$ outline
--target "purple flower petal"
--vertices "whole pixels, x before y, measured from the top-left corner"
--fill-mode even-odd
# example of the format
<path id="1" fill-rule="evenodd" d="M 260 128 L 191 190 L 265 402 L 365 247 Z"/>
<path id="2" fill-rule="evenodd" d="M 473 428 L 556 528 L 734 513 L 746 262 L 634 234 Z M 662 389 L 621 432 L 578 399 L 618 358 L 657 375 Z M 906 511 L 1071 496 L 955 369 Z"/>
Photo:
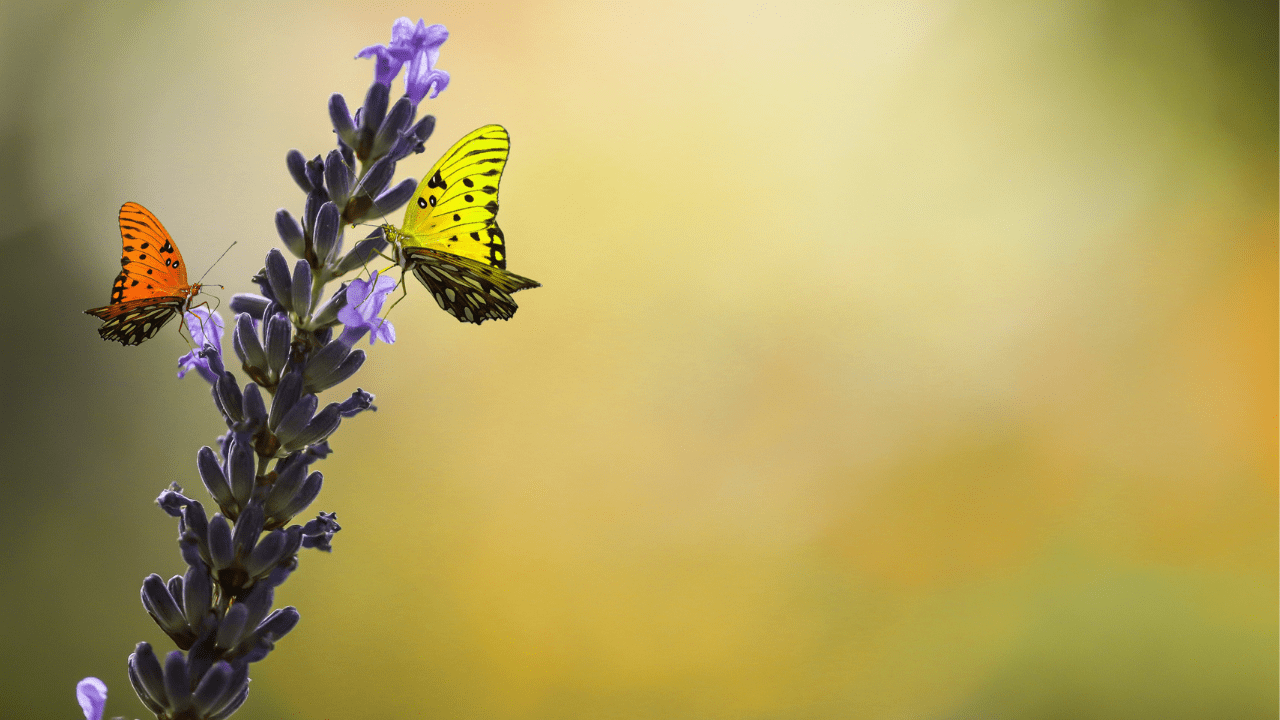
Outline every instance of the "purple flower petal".
<path id="1" fill-rule="evenodd" d="M 104 711 L 107 694 L 107 687 L 104 682 L 95 677 L 86 677 L 77 684 L 76 691 L 77 700 L 84 713 L 86 720 L 101 720 Z"/>
<path id="2" fill-rule="evenodd" d="M 184 318 L 189 332 L 197 348 L 179 359 L 178 377 L 183 378 L 190 370 L 195 370 L 211 384 L 217 381 L 217 374 L 210 368 L 208 358 L 200 356 L 205 345 L 211 345 L 220 355 L 222 337 L 224 329 L 224 322 L 220 315 L 206 307 L 196 307 L 186 312 Z"/>
<path id="3" fill-rule="evenodd" d="M 401 17 L 393 23 L 391 42 L 386 45 L 373 45 L 360 50 L 356 58 L 376 57 L 375 74 L 376 82 L 389 86 L 404 64 L 410 64 L 406 74 L 406 93 L 416 106 L 428 92 L 433 99 L 448 86 L 449 73 L 434 68 L 439 56 L 440 48 L 450 35 L 444 25 L 426 26 L 422 19 L 415 24 L 405 17 Z"/>
<path id="4" fill-rule="evenodd" d="M 387 276 L 380 276 L 376 270 L 368 281 L 354 279 L 346 290 L 346 305 L 338 311 L 338 318 L 345 326 L 342 338 L 352 344 L 367 331 L 371 332 L 370 344 L 375 344 L 378 339 L 389 344 L 396 342 L 394 328 L 387 320 L 378 317 L 387 297 L 397 285 L 397 281 Z"/>

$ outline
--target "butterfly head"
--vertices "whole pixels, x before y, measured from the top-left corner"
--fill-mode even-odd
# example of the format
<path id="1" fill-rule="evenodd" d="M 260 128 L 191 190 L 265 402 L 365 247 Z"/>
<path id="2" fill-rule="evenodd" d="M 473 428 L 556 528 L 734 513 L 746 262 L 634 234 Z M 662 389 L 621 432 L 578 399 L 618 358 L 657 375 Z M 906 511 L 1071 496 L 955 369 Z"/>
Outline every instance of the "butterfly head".
<path id="1" fill-rule="evenodd" d="M 412 238 L 412 237 L 398 228 L 385 222 L 381 227 L 388 242 L 393 247 L 395 260 L 402 268 L 405 264 L 404 247 Z"/>

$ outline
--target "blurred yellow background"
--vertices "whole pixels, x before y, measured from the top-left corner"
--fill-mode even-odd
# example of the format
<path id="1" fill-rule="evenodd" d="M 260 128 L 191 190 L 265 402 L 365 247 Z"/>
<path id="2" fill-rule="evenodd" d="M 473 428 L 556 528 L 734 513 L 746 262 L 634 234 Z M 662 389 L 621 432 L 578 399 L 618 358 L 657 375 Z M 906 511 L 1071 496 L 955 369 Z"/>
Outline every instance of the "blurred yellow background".
<path id="1" fill-rule="evenodd" d="M 374 347 L 356 385 L 376 393 L 379 411 L 347 421 L 334 439 L 318 509 L 339 513 L 334 554 L 306 553 L 276 602 L 299 607 L 303 621 L 254 672 L 249 702 L 236 718 L 1276 718 L 1277 712 L 1277 14 L 1276 3 L 718 2 L 520 3 L 4 4 L 0 9 L 4 224 L 3 479 L 0 717 L 76 717 L 74 682 L 93 674 L 109 683 L 108 716 L 149 717 L 125 680 L 125 659 L 138 640 L 172 649 L 137 601 L 144 575 L 181 573 L 174 523 L 151 500 L 175 479 L 203 501 L 194 454 L 223 430 L 203 380 L 173 377 L 185 344 L 172 326 L 138 349 L 102 343 L 82 309 L 106 303 L 120 252 L 115 213 L 126 199 L 146 204 L 178 239 L 190 267 L 202 271 L 233 241 L 239 242 L 207 279 L 243 293 L 275 238 L 273 212 L 303 206 L 283 162 L 290 147 L 312 157 L 334 147 L 325 102 L 335 90 L 358 106 L 374 69 L 355 52 L 386 40 L 399 15 L 449 26 L 439 63 L 453 84 L 422 107 L 439 119 L 426 153 L 400 163 L 398 177 L 419 177 L 456 138 L 487 122 L 506 124 L 514 143 L 501 194 L 511 270 L 539 280 L 512 322 L 463 327 L 416 285 L 392 316 L 400 341 Z"/>

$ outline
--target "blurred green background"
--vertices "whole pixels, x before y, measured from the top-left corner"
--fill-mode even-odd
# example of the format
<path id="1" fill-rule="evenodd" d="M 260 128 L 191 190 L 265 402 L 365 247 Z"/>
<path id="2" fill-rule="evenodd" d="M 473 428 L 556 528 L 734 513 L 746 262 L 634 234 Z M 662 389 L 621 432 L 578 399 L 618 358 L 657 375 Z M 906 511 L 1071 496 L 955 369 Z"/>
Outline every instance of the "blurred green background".
<path id="1" fill-rule="evenodd" d="M 309 552 L 276 600 L 299 607 L 303 622 L 256 671 L 244 718 L 1276 718 L 1277 704 L 1277 4 L 1261 2 L 545 2 L 518 3 L 4 4 L 0 10 L 4 224 L 3 483 L 0 717 L 76 717 L 74 682 L 95 674 L 110 685 L 108 715 L 148 717 L 125 680 L 125 658 L 140 639 L 172 649 L 137 600 L 144 575 L 181 573 L 175 526 L 151 501 L 175 479 L 202 500 L 194 454 L 223 430 L 202 380 L 174 378 L 176 358 L 188 349 L 173 327 L 137 349 L 101 342 L 83 309 L 106 303 L 119 258 L 118 206 L 135 199 L 158 214 L 198 271 L 239 242 L 207 278 L 241 293 L 275 239 L 273 211 L 303 204 L 283 165 L 287 149 L 324 154 L 334 145 L 325 103 L 334 90 L 358 106 L 374 69 L 354 53 L 386 39 L 396 16 L 445 23 L 452 34 L 439 60 L 453 84 L 426 108 L 440 119 L 426 153 L 401 163 L 401 177 L 419 177 L 457 137 L 489 121 L 507 125 L 514 144 L 501 195 L 511 270 L 540 280 L 512 322 L 464 326 L 442 313 L 416 283 L 392 317 L 400 342 L 375 346 L 357 384 L 378 394 L 379 412 L 349 420 L 336 437 L 317 510 L 336 511 L 344 527 L 332 556 Z"/>

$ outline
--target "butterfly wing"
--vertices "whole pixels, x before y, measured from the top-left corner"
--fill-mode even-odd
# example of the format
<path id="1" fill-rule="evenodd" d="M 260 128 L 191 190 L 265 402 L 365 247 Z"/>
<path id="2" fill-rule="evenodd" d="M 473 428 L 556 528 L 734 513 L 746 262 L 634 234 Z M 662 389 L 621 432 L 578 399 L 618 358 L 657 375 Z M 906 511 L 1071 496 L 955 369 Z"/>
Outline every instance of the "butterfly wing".
<path id="1" fill-rule="evenodd" d="M 387 234 L 399 243 L 405 269 L 412 272 L 432 293 L 440 306 L 459 320 L 478 324 L 487 319 L 509 319 L 518 308 L 509 293 L 540 286 L 537 282 L 506 271 L 505 238 L 497 223 L 499 182 L 509 154 L 509 134 L 501 125 L 486 125 L 464 136 L 436 163 L 420 183 L 399 231 Z"/>
<path id="2" fill-rule="evenodd" d="M 190 294 L 186 271 L 181 254 L 172 239 L 158 219 L 144 207 L 130 201 L 123 205 L 118 216 L 123 248 L 121 261 L 122 271 L 112 292 L 111 303 L 117 303 L 147 297 L 158 297 Z"/>
<path id="3" fill-rule="evenodd" d="M 424 247 L 409 247 L 404 250 L 406 266 L 430 291 L 440 307 L 461 321 L 479 324 L 488 319 L 510 319 L 518 308 L 510 294 L 516 291 L 540 286 L 538 282 L 472 259 Z"/>
<path id="4" fill-rule="evenodd" d="M 187 302 L 187 298 L 181 296 L 141 298 L 85 311 L 105 321 L 98 331 L 103 339 L 121 342 L 125 346 L 136 345 L 155 336 L 166 323 L 183 310 Z"/>
<path id="5" fill-rule="evenodd" d="M 122 240 L 121 271 L 113 285 L 110 305 L 84 311 L 105 320 L 98 333 L 105 339 L 118 341 L 127 346 L 137 344 L 154 336 L 164 324 L 184 308 L 194 291 L 187 281 L 186 269 L 178 248 L 159 220 L 140 204 L 129 202 L 120 207 L 119 223 Z"/>

